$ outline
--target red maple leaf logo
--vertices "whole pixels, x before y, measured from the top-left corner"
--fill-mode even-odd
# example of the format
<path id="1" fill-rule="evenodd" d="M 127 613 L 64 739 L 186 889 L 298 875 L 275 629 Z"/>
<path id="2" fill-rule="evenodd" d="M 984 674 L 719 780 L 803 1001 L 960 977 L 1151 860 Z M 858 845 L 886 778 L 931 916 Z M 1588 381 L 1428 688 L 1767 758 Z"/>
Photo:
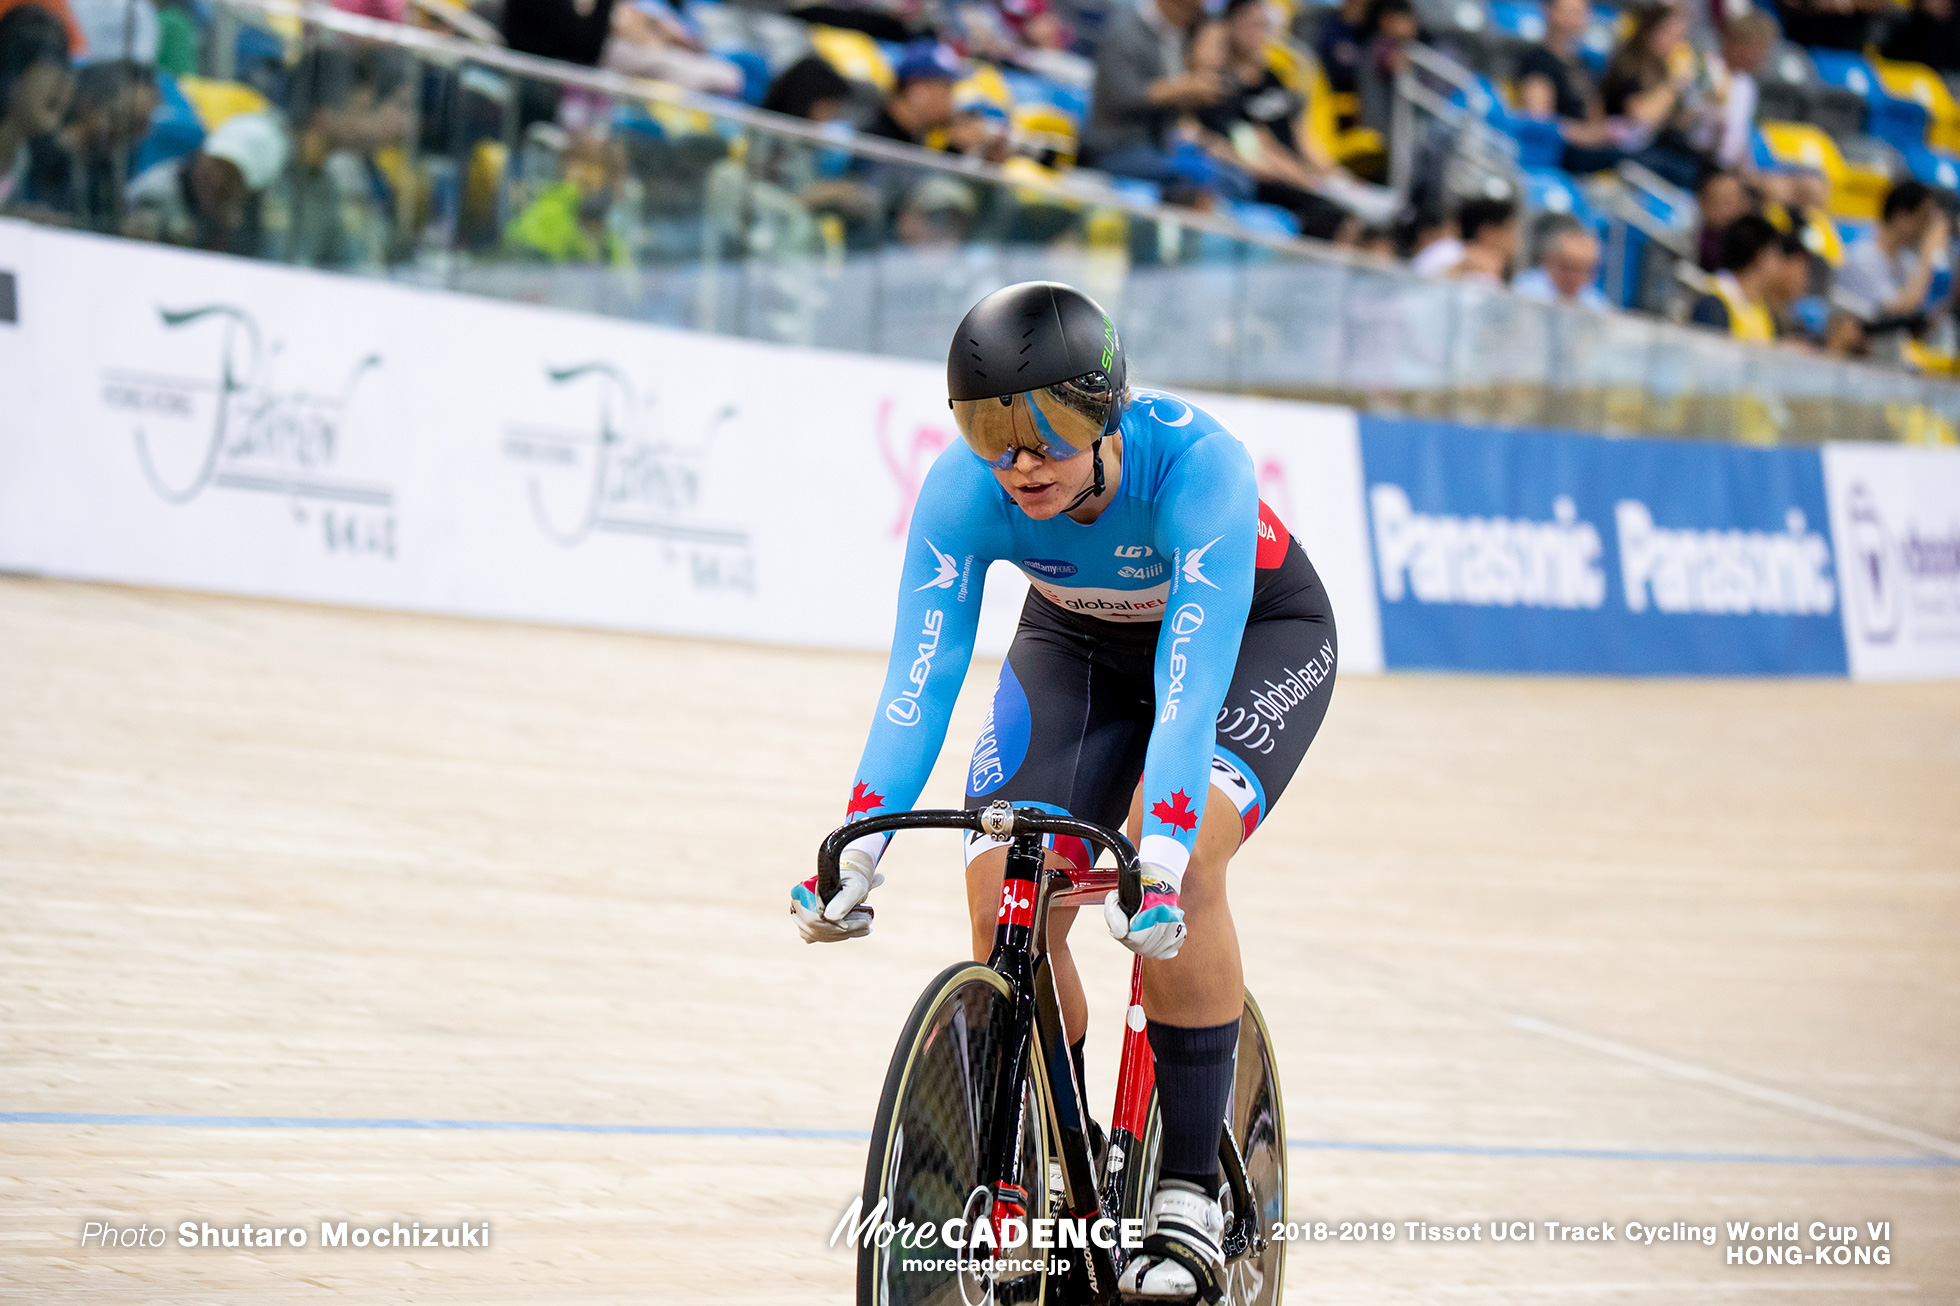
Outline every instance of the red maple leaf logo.
<path id="1" fill-rule="evenodd" d="M 873 791 L 864 783 L 856 783 L 846 811 L 847 821 L 860 815 L 867 814 L 884 804 L 885 800 L 883 796 Z"/>
<path id="2" fill-rule="evenodd" d="M 1183 790 L 1174 791 L 1170 803 L 1159 801 L 1152 805 L 1151 815 L 1162 823 L 1182 831 L 1190 831 L 1196 827 L 1197 818 Z"/>

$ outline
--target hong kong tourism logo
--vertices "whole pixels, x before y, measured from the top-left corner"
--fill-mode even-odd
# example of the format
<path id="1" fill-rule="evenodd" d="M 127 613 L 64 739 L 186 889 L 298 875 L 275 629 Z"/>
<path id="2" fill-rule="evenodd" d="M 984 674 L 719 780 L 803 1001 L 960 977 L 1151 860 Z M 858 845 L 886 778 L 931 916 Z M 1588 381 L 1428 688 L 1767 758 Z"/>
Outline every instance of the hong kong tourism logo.
<path id="1" fill-rule="evenodd" d="M 174 346 L 183 341 L 195 363 L 143 368 L 112 366 L 101 371 L 102 406 L 127 425 L 138 464 L 149 487 L 167 503 L 183 506 L 220 491 L 272 496 L 285 501 L 295 524 L 317 533 L 324 550 L 392 560 L 396 552 L 396 493 L 390 484 L 349 471 L 349 445 L 363 424 L 363 396 L 384 364 L 381 354 L 356 348 L 339 360 L 288 350 L 284 341 L 263 331 L 252 314 L 233 305 L 157 309 L 158 324 Z M 182 361 L 187 351 L 172 347 L 158 353 Z"/>
<path id="2" fill-rule="evenodd" d="M 502 446 L 505 457 L 527 468 L 526 489 L 534 524 L 550 541 L 567 548 L 578 547 L 597 535 L 620 535 L 645 539 L 664 563 L 683 568 L 695 589 L 754 593 L 753 537 L 745 526 L 716 518 L 711 511 L 716 445 L 740 415 L 734 404 L 719 405 L 687 439 L 667 438 L 657 397 L 643 396 L 623 370 L 605 361 L 546 368 L 545 377 L 560 396 L 552 422 L 507 422 Z"/>

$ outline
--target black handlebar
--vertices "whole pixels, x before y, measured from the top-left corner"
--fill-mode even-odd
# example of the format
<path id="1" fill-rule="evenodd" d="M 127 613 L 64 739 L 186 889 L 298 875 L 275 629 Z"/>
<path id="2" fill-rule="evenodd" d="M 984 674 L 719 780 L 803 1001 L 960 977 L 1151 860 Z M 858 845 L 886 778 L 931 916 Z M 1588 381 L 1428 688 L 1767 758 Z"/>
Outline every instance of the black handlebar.
<path id="1" fill-rule="evenodd" d="M 818 853 L 818 894 L 828 904 L 840 887 L 839 857 L 847 843 L 867 835 L 900 830 L 933 829 L 957 829 L 983 832 L 983 810 L 917 810 L 864 818 L 837 829 L 824 839 Z M 1142 888 L 1138 856 L 1126 836 L 1099 825 L 1071 817 L 1054 815 L 1035 808 L 1015 808 L 1011 835 L 1054 835 L 1079 838 L 1110 851 L 1117 861 L 1119 902 L 1127 915 L 1134 916 L 1142 905 Z"/>

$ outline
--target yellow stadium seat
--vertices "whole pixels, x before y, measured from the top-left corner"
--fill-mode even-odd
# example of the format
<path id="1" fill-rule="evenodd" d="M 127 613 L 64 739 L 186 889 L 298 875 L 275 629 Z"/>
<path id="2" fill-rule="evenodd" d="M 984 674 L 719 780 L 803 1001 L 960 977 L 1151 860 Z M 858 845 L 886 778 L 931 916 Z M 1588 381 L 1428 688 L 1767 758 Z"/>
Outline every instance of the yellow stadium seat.
<path id="1" fill-rule="evenodd" d="M 1289 87 L 1304 95 L 1306 102 L 1302 135 L 1308 149 L 1345 166 L 1366 166 L 1365 160 L 1381 161 L 1386 155 L 1386 146 L 1379 133 L 1367 127 L 1341 128 L 1337 98 L 1318 60 L 1304 60 L 1285 47 L 1276 47 L 1285 50 L 1294 63 L 1293 75 L 1305 81 L 1304 88 L 1289 80 L 1289 73 L 1274 62 L 1275 72 Z M 1269 46 L 1270 57 L 1275 47 Z"/>
<path id="2" fill-rule="evenodd" d="M 270 102 L 261 94 L 246 84 L 192 76 L 178 78 L 179 87 L 207 132 L 214 130 L 231 117 L 246 113 L 262 112 L 270 108 Z"/>
<path id="3" fill-rule="evenodd" d="M 845 77 L 873 85 L 883 92 L 889 92 L 895 87 L 895 74 L 883 51 L 871 37 L 861 31 L 823 26 L 811 26 L 809 36 L 814 50 Z"/>
<path id="4" fill-rule="evenodd" d="M 1078 156 L 1079 144 L 1077 124 L 1071 115 L 1055 106 L 1046 104 L 1026 104 L 1015 107 L 1010 115 L 1011 140 L 1017 153 L 1031 157 L 1053 151 L 1057 167 L 1065 168 L 1073 166 Z"/>
<path id="5" fill-rule="evenodd" d="M 1821 129 L 1809 123 L 1764 121 L 1759 125 L 1772 156 L 1781 164 L 1813 170 L 1823 175 L 1831 187 L 1831 211 L 1835 216 L 1860 220 L 1875 219 L 1892 182 L 1881 170 L 1853 167 L 1844 158 L 1833 139 Z"/>
<path id="6" fill-rule="evenodd" d="M 1013 106 L 1013 95 L 1001 74 L 992 64 L 976 63 L 968 77 L 955 85 L 955 101 L 964 103 L 972 98 L 985 99 L 1005 112 Z"/>
<path id="7" fill-rule="evenodd" d="M 1018 154 L 1006 159 L 1001 166 L 1003 171 L 1014 181 L 1044 183 L 1049 187 L 1060 182 L 1060 173 L 1043 165 L 1034 159 Z M 1082 202 L 1066 196 L 1056 194 L 1043 186 L 1017 185 L 1012 187 L 1010 192 L 1016 202 L 1024 207 L 1057 206 L 1071 210 L 1080 210 Z"/>
<path id="8" fill-rule="evenodd" d="M 1884 88 L 1895 97 L 1917 103 L 1927 110 L 1929 121 L 1928 143 L 1937 148 L 1951 151 L 1960 148 L 1960 106 L 1939 74 L 1922 64 L 1886 60 L 1873 55 L 1870 60 Z"/>

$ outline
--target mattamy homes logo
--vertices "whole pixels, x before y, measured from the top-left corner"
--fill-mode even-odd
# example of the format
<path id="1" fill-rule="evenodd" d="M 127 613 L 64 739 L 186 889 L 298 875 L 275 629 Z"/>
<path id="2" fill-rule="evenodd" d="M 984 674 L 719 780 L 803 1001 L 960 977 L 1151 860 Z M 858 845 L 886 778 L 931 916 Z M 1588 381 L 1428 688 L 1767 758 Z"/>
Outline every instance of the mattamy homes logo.
<path id="1" fill-rule="evenodd" d="M 269 338 L 249 312 L 229 304 L 157 309 L 159 325 L 174 340 L 195 339 L 194 358 L 208 344 L 208 367 L 198 371 L 104 367 L 100 395 L 105 408 L 127 420 L 139 466 L 149 486 L 167 503 L 185 506 L 216 490 L 272 495 L 287 500 L 295 524 L 318 531 L 326 552 L 394 559 L 396 552 L 396 494 L 391 485 L 345 475 L 346 447 L 363 382 L 384 365 L 379 352 L 358 353 L 328 390 L 283 380 L 280 366 L 290 360 L 281 339 Z M 181 360 L 187 353 L 174 347 L 159 352 Z"/>
<path id="2" fill-rule="evenodd" d="M 603 361 L 545 369 L 549 383 L 565 392 L 564 413 L 593 412 L 584 422 L 515 422 L 505 425 L 504 455 L 531 468 L 526 487 L 535 523 L 546 536 L 563 547 L 578 547 L 597 532 L 645 538 L 667 564 L 683 568 L 696 590 L 755 593 L 753 538 L 747 528 L 713 519 L 705 513 L 714 442 L 740 414 L 734 404 L 719 405 L 707 416 L 695 444 L 663 438 L 662 413 L 654 397 L 642 397 L 623 370 Z"/>

